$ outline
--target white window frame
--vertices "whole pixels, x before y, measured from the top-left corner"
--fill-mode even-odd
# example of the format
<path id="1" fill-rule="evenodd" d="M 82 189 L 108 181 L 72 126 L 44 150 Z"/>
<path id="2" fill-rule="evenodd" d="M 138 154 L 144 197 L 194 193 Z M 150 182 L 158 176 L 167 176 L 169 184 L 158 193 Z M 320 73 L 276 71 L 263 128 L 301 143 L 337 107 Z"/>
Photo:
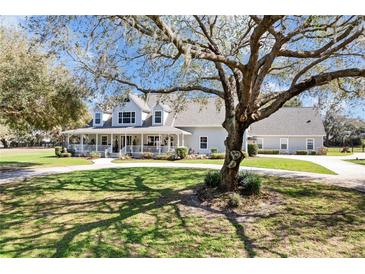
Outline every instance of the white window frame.
<path id="1" fill-rule="evenodd" d="M 101 145 L 108 145 L 108 135 L 101 135 L 101 140 L 100 138 Z M 106 137 L 106 144 L 103 144 L 103 137 Z"/>
<path id="2" fill-rule="evenodd" d="M 96 112 L 94 118 L 95 120 L 94 121 L 95 125 L 100 125 L 102 122 L 102 113 L 100 112 Z M 99 123 L 96 122 L 96 117 L 99 113 L 100 116 L 99 121 Z"/>
<path id="3" fill-rule="evenodd" d="M 136 124 L 136 112 L 132 111 L 119 111 L 118 114 L 118 124 L 128 124 L 128 125 L 132 124 Z M 124 118 L 124 113 L 130 113 L 130 121 L 129 123 L 125 123 L 123 122 Z M 132 122 L 133 117 L 132 113 L 134 113 L 134 122 Z M 121 116 L 120 118 L 120 114 L 122 114 Z"/>
<path id="4" fill-rule="evenodd" d="M 199 136 L 199 149 L 202 150 L 208 150 L 209 147 L 208 142 L 208 136 Z M 206 138 L 206 148 L 202 148 L 201 146 L 202 142 L 201 143 L 201 138 Z"/>
<path id="5" fill-rule="evenodd" d="M 163 122 L 163 114 L 161 110 L 158 110 L 154 111 L 154 118 L 153 116 L 154 120 L 154 124 L 162 124 Z M 161 114 L 160 117 L 161 121 L 160 122 L 156 122 L 156 112 L 159 112 Z"/>
<path id="6" fill-rule="evenodd" d="M 289 138 L 280 138 L 280 150 L 287 151 L 289 151 Z M 282 144 L 285 143 L 281 141 L 283 140 L 287 140 L 286 141 L 287 148 L 286 149 L 282 149 Z"/>
<path id="7" fill-rule="evenodd" d="M 257 145 L 259 149 L 264 149 L 264 138 L 256 138 L 257 142 Z M 259 148 L 258 140 L 261 140 L 261 148 Z"/>
<path id="8" fill-rule="evenodd" d="M 309 151 L 315 151 L 315 138 L 306 138 L 306 150 Z M 308 140 L 312 140 L 313 142 L 313 149 L 308 149 Z"/>

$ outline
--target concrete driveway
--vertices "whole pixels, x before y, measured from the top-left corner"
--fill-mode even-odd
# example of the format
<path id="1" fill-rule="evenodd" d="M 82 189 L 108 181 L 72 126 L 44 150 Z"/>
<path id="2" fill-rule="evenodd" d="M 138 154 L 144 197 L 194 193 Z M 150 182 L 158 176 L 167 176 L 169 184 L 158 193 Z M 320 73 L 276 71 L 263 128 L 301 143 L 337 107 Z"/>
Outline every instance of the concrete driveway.
<path id="1" fill-rule="evenodd" d="M 281 155 L 275 156 L 271 155 L 269 156 L 259 156 L 262 157 L 273 157 L 297 159 L 309 161 L 322 165 L 338 173 L 338 175 L 319 174 L 306 172 L 289 171 L 283 170 L 261 168 L 241 167 L 240 170 L 248 170 L 257 173 L 267 175 L 306 180 L 356 189 L 365 193 L 365 167 L 363 166 L 343 161 L 343 159 L 350 159 L 351 156 L 347 157 L 313 156 Z M 9 183 L 15 181 L 25 180 L 30 177 L 64 173 L 75 171 L 79 171 L 94 170 L 106 168 L 122 168 L 145 167 L 189 168 L 215 169 L 219 170 L 222 165 L 208 164 L 182 163 L 173 162 L 165 163 L 141 162 L 116 164 L 111 162 L 114 159 L 103 158 L 94 160 L 94 165 L 42 168 L 18 170 L 18 171 L 0 173 L 0 184 Z M 357 156 L 362 158 L 365 154 Z M 356 158 L 355 154 L 352 158 Z"/>

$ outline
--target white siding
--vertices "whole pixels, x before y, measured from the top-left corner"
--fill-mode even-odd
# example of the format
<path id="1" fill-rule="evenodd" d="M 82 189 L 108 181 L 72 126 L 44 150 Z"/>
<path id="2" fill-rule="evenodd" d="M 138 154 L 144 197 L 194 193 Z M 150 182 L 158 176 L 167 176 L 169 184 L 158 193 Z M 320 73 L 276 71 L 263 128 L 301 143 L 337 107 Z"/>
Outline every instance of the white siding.
<path id="1" fill-rule="evenodd" d="M 162 107 L 159 104 L 155 106 L 152 110 L 152 124 L 153 126 L 157 125 L 158 126 L 165 125 L 167 119 L 168 113 L 169 112 L 164 111 Z M 162 124 L 155 124 L 155 120 L 154 117 L 155 111 L 161 111 L 162 113 Z"/>
<path id="2" fill-rule="evenodd" d="M 322 149 L 323 145 L 322 140 L 322 136 L 317 136 L 313 137 L 309 136 L 277 136 L 254 136 L 257 138 L 262 138 L 263 140 L 263 149 L 269 149 L 280 150 L 280 138 L 288 138 L 288 144 L 289 152 L 291 153 L 295 153 L 295 151 L 300 150 L 306 150 L 306 139 L 309 138 L 313 138 L 315 143 L 314 146 L 316 151 L 318 152 L 321 147 Z"/>
<path id="3" fill-rule="evenodd" d="M 206 154 L 210 153 L 210 148 L 217 148 L 219 152 L 225 152 L 224 140 L 227 136 L 226 130 L 222 127 L 200 127 L 202 128 L 194 127 L 187 128 L 180 128 L 193 134 L 192 135 L 184 136 L 184 143 L 186 147 L 190 148 L 196 152 L 202 154 Z M 208 149 L 200 149 L 200 137 L 204 136 L 208 137 Z"/>
<path id="4" fill-rule="evenodd" d="M 113 109 L 112 118 L 112 126 L 141 126 L 142 124 L 142 112 L 140 108 L 131 100 L 129 101 L 131 102 L 127 102 L 122 105 L 118 106 Z M 118 113 L 120 112 L 135 112 L 135 124 L 119 124 L 118 117 Z"/>

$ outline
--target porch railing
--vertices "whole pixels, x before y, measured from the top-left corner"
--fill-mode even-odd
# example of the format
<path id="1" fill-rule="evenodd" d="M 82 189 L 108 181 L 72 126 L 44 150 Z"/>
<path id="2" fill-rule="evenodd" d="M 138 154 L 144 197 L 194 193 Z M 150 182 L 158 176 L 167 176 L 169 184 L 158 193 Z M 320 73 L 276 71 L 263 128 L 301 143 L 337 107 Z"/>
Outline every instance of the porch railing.
<path id="1" fill-rule="evenodd" d="M 79 153 L 82 152 L 94 152 L 92 151 L 105 152 L 107 149 L 109 152 L 110 148 L 110 145 L 98 145 L 96 151 L 96 145 L 94 145 L 84 144 L 82 148 L 81 144 L 71 144 L 67 147 L 70 149 L 72 149 Z"/>
<path id="2" fill-rule="evenodd" d="M 143 148 L 143 152 L 150 152 L 155 154 L 157 153 L 161 153 L 174 152 L 176 148 L 175 146 L 171 146 L 170 148 L 167 146 L 163 146 L 159 147 L 155 146 L 148 146 L 144 145 Z M 140 145 L 132 146 L 134 145 L 130 146 L 126 146 L 121 149 L 121 154 L 126 154 L 141 153 L 142 151 L 142 149 Z"/>

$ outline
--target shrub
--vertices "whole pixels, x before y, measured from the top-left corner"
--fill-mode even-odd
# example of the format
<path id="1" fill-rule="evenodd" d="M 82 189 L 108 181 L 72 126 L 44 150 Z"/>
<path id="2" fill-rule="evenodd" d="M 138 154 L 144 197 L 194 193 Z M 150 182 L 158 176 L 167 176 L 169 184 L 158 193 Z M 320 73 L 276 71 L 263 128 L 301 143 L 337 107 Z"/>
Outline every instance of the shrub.
<path id="1" fill-rule="evenodd" d="M 92 151 L 94 152 L 90 152 L 90 156 L 92 159 L 99 158 L 101 157 L 101 153 L 96 151 Z"/>
<path id="2" fill-rule="evenodd" d="M 319 150 L 319 154 L 322 155 L 327 155 L 328 151 L 328 148 L 327 147 L 323 147 Z"/>
<path id="3" fill-rule="evenodd" d="M 210 155 L 210 159 L 223 159 L 225 158 L 225 154 L 223 153 L 213 153 Z"/>
<path id="4" fill-rule="evenodd" d="M 217 187 L 220 185 L 221 179 L 221 175 L 219 171 L 209 171 L 205 177 L 204 180 L 205 185 L 212 188 Z"/>
<path id="5" fill-rule="evenodd" d="M 243 158 L 244 159 L 245 159 L 249 157 L 249 154 L 247 152 L 243 151 L 242 150 Z"/>
<path id="6" fill-rule="evenodd" d="M 317 154 L 316 151 L 310 151 L 309 154 L 312 155 L 316 155 Z"/>
<path id="7" fill-rule="evenodd" d="M 141 156 L 142 159 L 153 159 L 153 153 L 151 152 L 143 152 Z"/>
<path id="8" fill-rule="evenodd" d="M 171 156 L 172 155 L 164 153 L 162 154 L 157 154 L 155 157 L 156 160 L 169 160 Z"/>
<path id="9" fill-rule="evenodd" d="M 260 149 L 259 151 L 258 149 L 258 154 L 274 154 L 272 155 L 276 154 L 279 154 L 279 150 L 272 150 L 264 149 Z"/>
<path id="10" fill-rule="evenodd" d="M 177 148 L 176 149 L 176 154 L 178 158 L 183 159 L 187 156 L 188 152 L 188 148 L 186 147 L 179 147 Z"/>
<path id="11" fill-rule="evenodd" d="M 218 153 L 218 149 L 214 147 L 210 149 L 212 155 L 213 154 Z"/>
<path id="12" fill-rule="evenodd" d="M 260 192 L 261 186 L 261 182 L 262 180 L 260 176 L 256 174 L 249 172 L 240 172 L 239 174 L 238 181 L 240 193 L 243 195 L 258 195 Z"/>
<path id="13" fill-rule="evenodd" d="M 341 149 L 341 153 L 350 153 L 350 149 L 348 147 L 344 147 Z"/>
<path id="14" fill-rule="evenodd" d="M 59 146 L 56 146 L 55 149 L 55 155 L 58 157 L 62 156 L 60 155 L 62 152 L 62 150 L 63 148 Z"/>
<path id="15" fill-rule="evenodd" d="M 131 160 L 132 159 L 131 156 L 127 155 L 121 155 L 119 158 L 119 160 Z"/>
<path id="16" fill-rule="evenodd" d="M 228 201 L 228 206 L 232 208 L 234 208 L 238 207 L 241 203 L 241 198 L 239 194 L 237 193 L 231 193 L 228 198 L 229 198 Z"/>
<path id="17" fill-rule="evenodd" d="M 252 157 L 256 156 L 258 152 L 258 148 L 257 144 L 248 144 L 248 153 L 250 157 Z"/>
<path id="18" fill-rule="evenodd" d="M 62 154 L 61 152 L 59 157 L 71 157 L 72 156 L 71 153 L 66 152 L 62 152 Z"/>
<path id="19" fill-rule="evenodd" d="M 296 153 L 296 155 L 306 155 L 309 153 L 305 150 L 297 150 Z"/>

